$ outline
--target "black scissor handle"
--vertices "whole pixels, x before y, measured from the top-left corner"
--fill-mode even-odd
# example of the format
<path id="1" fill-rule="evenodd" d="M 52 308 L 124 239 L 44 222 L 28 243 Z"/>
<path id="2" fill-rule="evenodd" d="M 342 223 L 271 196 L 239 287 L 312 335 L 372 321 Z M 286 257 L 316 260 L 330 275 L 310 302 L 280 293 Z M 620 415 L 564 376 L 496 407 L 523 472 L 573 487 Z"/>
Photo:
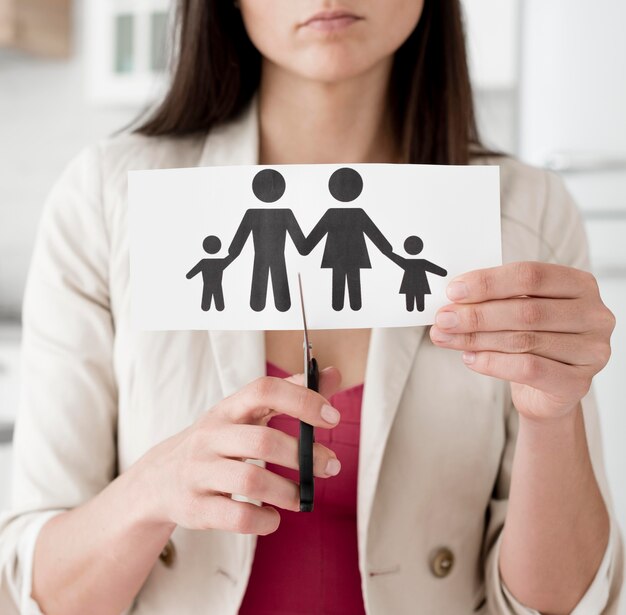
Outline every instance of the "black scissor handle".
<path id="1" fill-rule="evenodd" d="M 300 420 L 299 445 L 299 469 L 300 491 L 300 512 L 313 512 L 314 491 L 313 458 L 314 429 L 312 425 Z M 316 360 L 312 358 L 308 366 L 308 388 L 314 391 L 318 392 L 319 382 L 319 372 Z"/>

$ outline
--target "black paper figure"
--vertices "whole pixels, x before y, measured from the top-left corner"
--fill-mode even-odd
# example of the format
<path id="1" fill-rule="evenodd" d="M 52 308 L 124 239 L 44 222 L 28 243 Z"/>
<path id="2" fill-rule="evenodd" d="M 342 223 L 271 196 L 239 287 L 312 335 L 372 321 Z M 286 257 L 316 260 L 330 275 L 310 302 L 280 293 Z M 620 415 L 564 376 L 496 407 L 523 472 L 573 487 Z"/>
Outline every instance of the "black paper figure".
<path id="1" fill-rule="evenodd" d="M 413 311 L 415 307 L 419 312 L 424 311 L 425 305 L 425 295 L 431 294 L 430 288 L 426 273 L 429 272 L 444 277 L 448 275 L 446 270 L 425 259 L 411 259 L 402 257 L 394 253 L 389 256 L 397 264 L 404 269 L 404 274 L 399 293 L 405 294 L 407 311 Z M 404 248 L 407 253 L 413 255 L 419 254 L 423 248 L 423 242 L 418 236 L 409 236 L 404 243 Z"/>
<path id="2" fill-rule="evenodd" d="M 229 248 L 229 256 L 233 259 L 239 256 L 251 234 L 255 252 L 250 297 L 250 307 L 255 311 L 262 311 L 266 305 L 269 275 L 271 271 L 272 287 L 276 309 L 284 313 L 291 308 L 291 301 L 284 254 L 287 233 L 298 251 L 302 253 L 305 240 L 304 235 L 291 209 L 277 208 L 247 209 Z M 256 174 L 252 183 L 253 194 L 263 203 L 273 203 L 280 199 L 285 191 L 285 180 L 278 171 L 271 169 L 263 169 Z"/>
<path id="3" fill-rule="evenodd" d="M 322 239 L 327 235 L 321 268 L 332 268 L 332 308 L 338 312 L 344 308 L 346 282 L 348 287 L 350 308 L 356 311 L 362 308 L 360 269 L 371 268 L 365 237 L 367 236 L 382 253 L 390 257 L 393 249 L 391 245 L 362 208 L 347 207 L 328 209 L 306 238 L 305 254 L 309 254 Z M 356 170 L 349 168 L 341 168 L 332 174 L 329 181 L 329 191 L 336 200 L 343 202 L 352 202 L 361 194 L 363 187 L 362 178 Z"/>
<path id="4" fill-rule="evenodd" d="M 222 285 L 223 271 L 234 260 L 229 256 L 222 258 L 206 258 L 199 261 L 186 275 L 189 280 L 199 273 L 202 273 L 203 283 L 203 289 L 201 307 L 203 311 L 209 311 L 213 299 L 216 310 L 220 311 L 224 309 L 224 301 Z M 206 237 L 203 241 L 203 249 L 209 254 L 216 254 L 221 248 L 221 240 L 217 237 L 212 235 Z"/>

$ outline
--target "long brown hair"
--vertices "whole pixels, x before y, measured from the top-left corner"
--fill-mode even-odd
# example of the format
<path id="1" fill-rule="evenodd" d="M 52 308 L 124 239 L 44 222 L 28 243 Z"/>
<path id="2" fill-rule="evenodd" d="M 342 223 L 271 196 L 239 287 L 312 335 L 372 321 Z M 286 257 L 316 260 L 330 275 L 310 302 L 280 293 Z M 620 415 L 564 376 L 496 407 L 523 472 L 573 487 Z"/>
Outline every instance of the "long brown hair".
<path id="1" fill-rule="evenodd" d="M 415 29 L 395 54 L 389 93 L 396 134 L 405 161 L 411 163 L 448 164 L 468 164 L 471 155 L 488 153 L 481 145 L 476 124 L 466 55 L 462 15 L 459 0 L 425 0 L 423 12 Z M 177 10 L 177 48 L 171 85 L 164 99 L 148 119 L 135 130 L 149 136 L 178 136 L 207 131 L 236 117 L 246 106 L 258 88 L 261 74 L 261 56 L 246 33 L 241 14 L 231 0 L 179 0 Z"/>

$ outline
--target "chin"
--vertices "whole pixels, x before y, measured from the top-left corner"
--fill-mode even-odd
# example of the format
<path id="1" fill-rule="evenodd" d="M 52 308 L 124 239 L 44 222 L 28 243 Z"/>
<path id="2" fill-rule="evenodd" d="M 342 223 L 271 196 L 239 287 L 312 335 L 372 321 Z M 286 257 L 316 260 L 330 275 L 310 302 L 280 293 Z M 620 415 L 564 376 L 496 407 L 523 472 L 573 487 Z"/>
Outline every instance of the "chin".
<path id="1" fill-rule="evenodd" d="M 376 66 L 382 60 L 378 58 L 370 58 L 363 52 L 359 53 L 352 50 L 334 48 L 334 49 L 317 50 L 307 53 L 305 57 L 298 61 L 291 63 L 290 70 L 303 78 L 324 83 L 336 83 L 349 80 L 367 72 Z"/>

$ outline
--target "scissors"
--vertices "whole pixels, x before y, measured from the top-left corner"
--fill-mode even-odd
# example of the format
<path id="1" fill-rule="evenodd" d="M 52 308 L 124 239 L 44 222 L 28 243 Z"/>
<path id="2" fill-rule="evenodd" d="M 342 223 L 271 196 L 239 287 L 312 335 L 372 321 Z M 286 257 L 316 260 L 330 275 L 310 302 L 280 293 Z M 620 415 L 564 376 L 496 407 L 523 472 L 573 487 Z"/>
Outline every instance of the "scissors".
<path id="1" fill-rule="evenodd" d="M 314 494 L 313 461 L 314 426 L 300 420 L 299 443 L 298 455 L 299 459 L 300 505 L 300 512 L 312 512 L 313 508 Z M 308 389 L 318 392 L 319 382 L 319 371 L 316 359 L 312 357 L 312 342 L 309 343 L 301 277 L 298 273 L 298 280 L 303 322 L 304 373 L 305 377 L 305 383 Z"/>

